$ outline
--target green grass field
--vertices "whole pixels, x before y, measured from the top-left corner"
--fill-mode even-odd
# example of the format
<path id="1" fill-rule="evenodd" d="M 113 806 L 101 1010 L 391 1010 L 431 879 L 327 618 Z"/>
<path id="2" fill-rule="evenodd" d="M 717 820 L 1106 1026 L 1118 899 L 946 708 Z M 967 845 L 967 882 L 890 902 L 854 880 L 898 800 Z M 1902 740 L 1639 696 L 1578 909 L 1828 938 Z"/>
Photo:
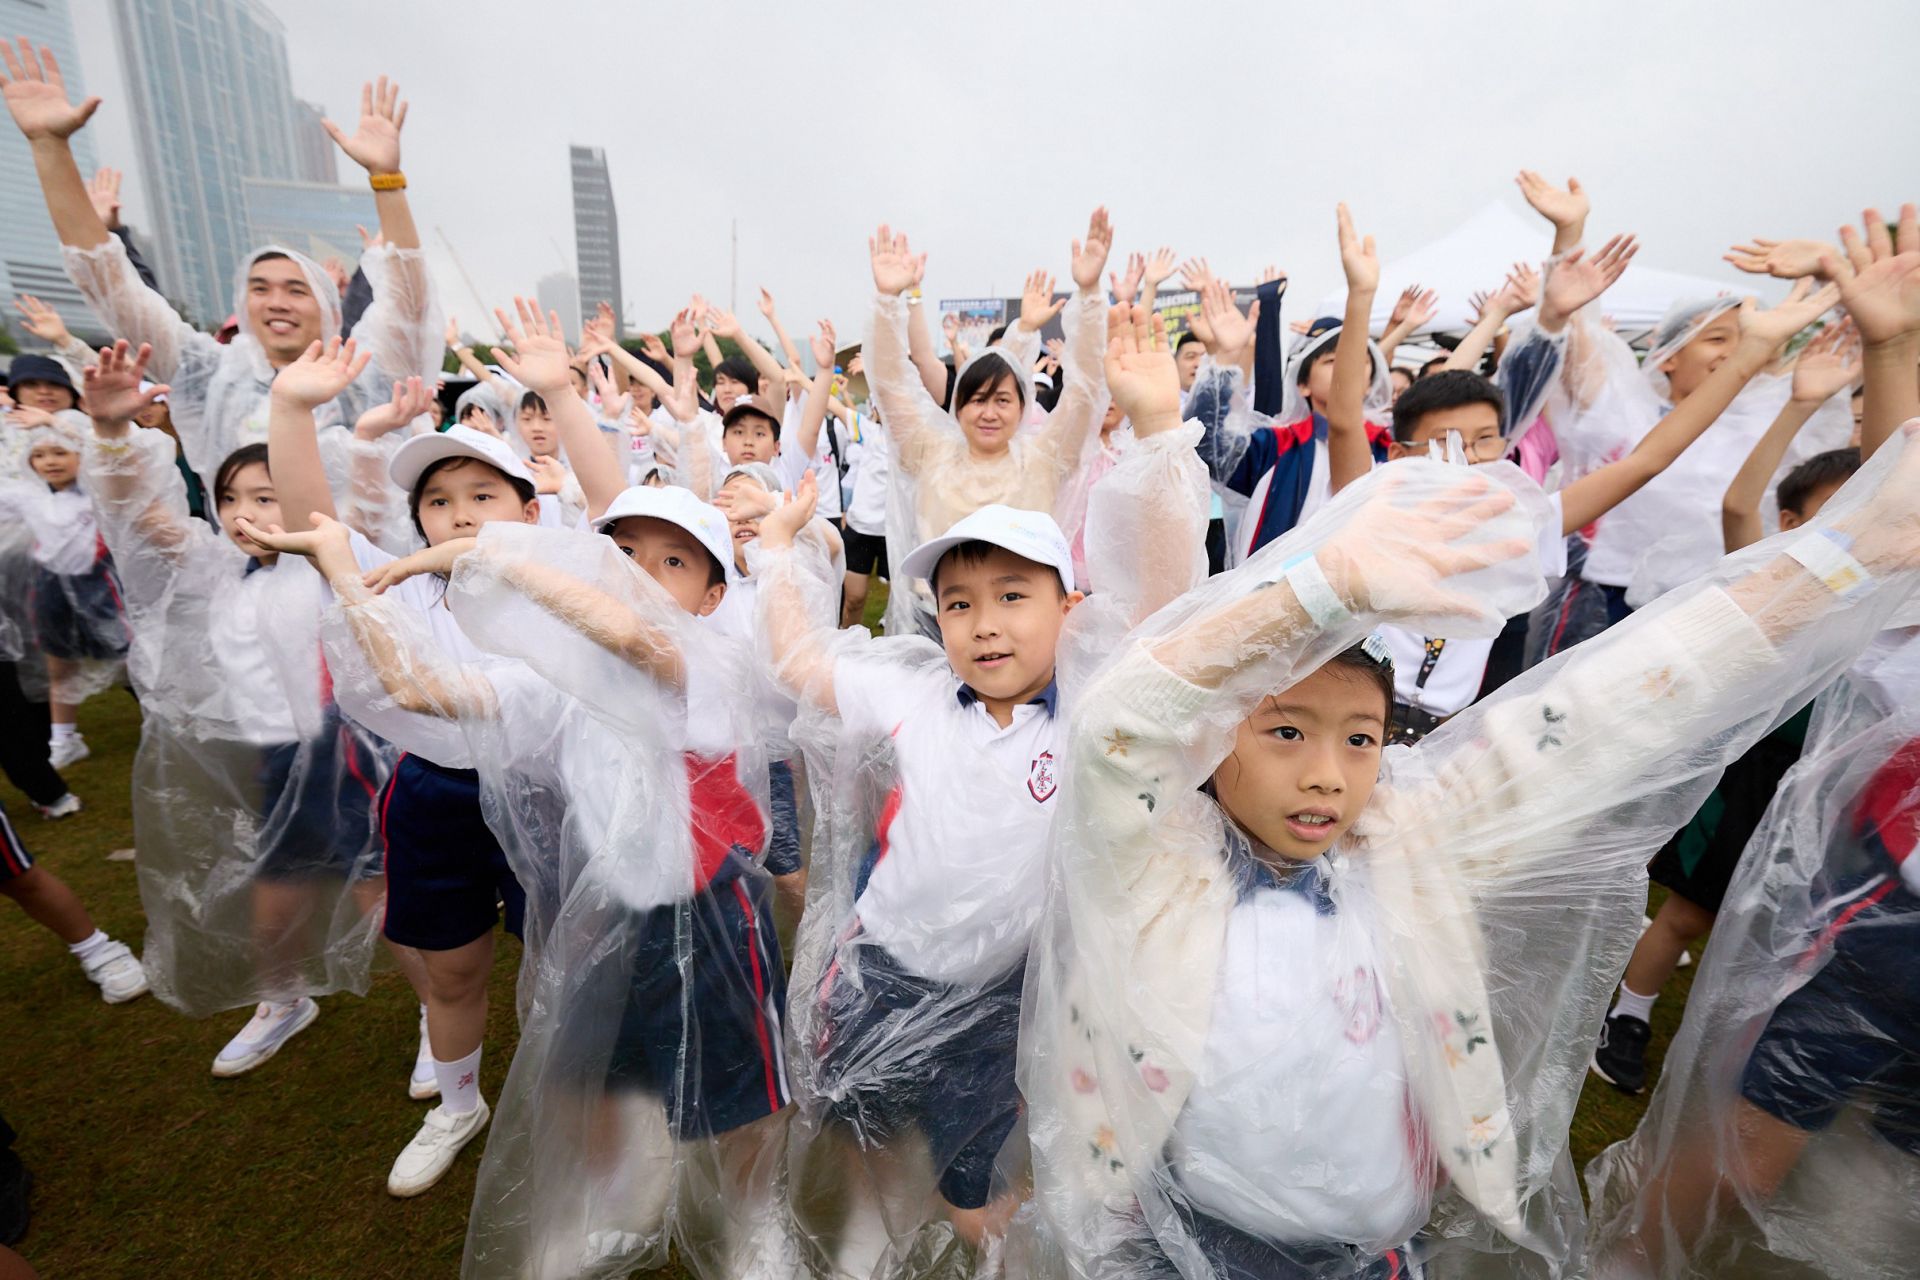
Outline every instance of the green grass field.
<path id="1" fill-rule="evenodd" d="M 315 1025 L 256 1073 L 222 1082 L 208 1072 L 215 1053 L 246 1019 L 247 1010 L 192 1022 L 149 998 L 108 1008 L 55 938 L 0 903 L 0 1110 L 21 1134 L 16 1148 L 36 1175 L 33 1227 L 18 1249 L 49 1280 L 192 1276 L 197 1280 L 285 1277 L 432 1280 L 457 1276 L 480 1148 L 471 1146 L 446 1181 L 419 1200 L 395 1201 L 383 1189 L 388 1166 L 425 1111 L 404 1092 L 415 1046 L 416 1004 L 397 973 L 379 973 L 367 998 L 329 997 Z M 120 690 L 86 703 L 80 719 L 94 755 L 66 775 L 88 805 L 83 814 L 54 824 L 39 820 L 20 793 L 0 782 L 0 797 L 34 856 L 78 891 L 102 927 L 137 946 L 144 930 L 132 863 L 108 858 L 133 844 L 126 783 L 139 731 L 135 704 Z M 1571 1142 L 1579 1165 L 1633 1128 L 1644 1105 L 1590 1079 L 1574 1122 Z M 494 979 L 483 1091 L 496 1098 L 514 1045 L 512 985 L 520 950 L 503 934 Z M 1691 969 L 1684 969 L 1655 1010 L 1654 1066 L 1676 1028 Z"/>

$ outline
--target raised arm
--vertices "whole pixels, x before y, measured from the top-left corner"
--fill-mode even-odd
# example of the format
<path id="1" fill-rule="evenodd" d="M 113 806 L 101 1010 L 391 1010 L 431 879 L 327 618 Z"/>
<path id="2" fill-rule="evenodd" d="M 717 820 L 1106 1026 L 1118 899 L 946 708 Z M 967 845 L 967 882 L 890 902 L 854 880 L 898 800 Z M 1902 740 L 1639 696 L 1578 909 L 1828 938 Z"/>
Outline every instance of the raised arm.
<path id="1" fill-rule="evenodd" d="M 286 528 L 297 535 L 314 528 L 313 514 L 332 521 L 336 512 L 319 447 L 313 409 L 338 397 L 368 364 L 369 354 L 359 351 L 354 340 L 334 338 L 313 342 L 302 356 L 276 373 L 270 397 L 268 440 L 270 469 Z"/>
<path id="2" fill-rule="evenodd" d="M 715 308 L 709 312 L 709 330 L 715 337 L 730 339 L 738 346 L 759 374 L 776 388 L 784 388 L 786 380 L 786 370 L 777 359 L 748 334 L 731 312 Z M 777 396 L 783 397 L 784 392 L 776 392 Z"/>
<path id="3" fill-rule="evenodd" d="M 1800 353 L 1794 367 L 1791 397 L 1746 459 L 1723 496 L 1722 521 L 1725 549 L 1729 554 L 1766 537 L 1761 513 L 1768 486 L 1798 432 L 1827 399 L 1845 389 L 1860 376 L 1862 367 L 1855 332 L 1850 324 L 1831 325 Z"/>
<path id="4" fill-rule="evenodd" d="M 830 321 L 820 320 L 818 334 L 810 340 L 816 365 L 816 373 L 811 381 L 801 419 L 792 442 L 797 457 L 804 468 L 817 453 L 820 432 L 827 416 L 834 374 L 833 360 L 836 349 L 836 335 Z M 787 442 L 783 441 L 782 448 L 784 453 Z"/>
<path id="5" fill-rule="evenodd" d="M 515 296 L 516 320 L 497 308 L 495 316 L 514 352 L 511 356 L 496 350 L 496 358 L 508 374 L 542 397 L 549 408 L 567 458 L 587 500 L 589 518 L 596 518 L 627 485 L 619 464 L 605 445 L 590 408 L 573 390 L 570 365 L 558 315 L 553 311 L 543 315 L 535 302 Z"/>
<path id="6" fill-rule="evenodd" d="M 770 292 L 763 286 L 760 290 L 758 304 L 760 311 L 771 327 L 784 356 L 790 366 L 800 368 L 802 363 L 799 348 L 789 335 L 779 317 L 774 299 Z"/>
<path id="7" fill-rule="evenodd" d="M 1579 247 L 1583 239 L 1585 223 L 1591 208 L 1590 200 L 1577 179 L 1570 176 L 1564 189 L 1555 187 L 1536 172 L 1523 170 L 1516 176 L 1516 184 L 1531 207 L 1551 223 L 1555 230 L 1552 252 L 1556 257 Z"/>
<path id="8" fill-rule="evenodd" d="M 433 391 L 420 377 L 394 381 L 390 398 L 363 412 L 353 425 L 348 478 L 348 501 L 341 515 L 344 522 L 377 545 L 389 549 L 407 547 L 412 532 L 405 519 L 404 496 L 391 479 L 392 441 L 405 439 L 403 433 L 435 404 Z"/>
<path id="9" fill-rule="evenodd" d="M 1113 240 L 1111 225 L 1104 207 L 1093 212 L 1085 239 L 1072 243 L 1072 271 L 1076 289 L 1062 322 L 1068 342 L 1062 369 L 1065 384 L 1050 416 L 1047 446 L 1054 454 L 1056 469 L 1064 480 L 1079 464 L 1104 412 L 1106 399 L 1104 368 L 1106 303 L 1100 283 Z"/>
<path id="10" fill-rule="evenodd" d="M 1512 317 L 1534 307 L 1539 298 L 1539 273 L 1527 263 L 1514 263 L 1504 283 L 1481 302 L 1477 319 L 1446 361 L 1444 369 L 1471 371 L 1477 369 L 1485 352 Z"/>
<path id="11" fill-rule="evenodd" d="M 84 399 L 93 427 L 97 455 L 104 457 L 122 455 L 133 443 L 135 414 L 170 391 L 164 384 L 141 389 L 151 348 L 144 345 L 131 354 L 124 338 L 98 353 L 98 362 L 85 367 L 82 376 Z M 89 487 L 110 504 L 120 504 L 133 497 L 136 489 L 136 476 L 111 470 L 104 472 L 89 472 Z M 177 536 L 157 540 L 178 542 Z"/>
<path id="12" fill-rule="evenodd" d="M 1870 457 L 1891 437 L 1900 424 L 1920 416 L 1920 389 L 1914 372 L 1920 360 L 1920 214 L 1910 202 L 1902 206 L 1896 235 L 1876 210 L 1865 211 L 1863 237 L 1848 226 L 1840 229 L 1844 255 L 1822 251 L 1819 260 L 1821 274 L 1835 282 L 1865 344 L 1864 361 L 1865 412 L 1861 440 L 1862 456 Z"/>
<path id="13" fill-rule="evenodd" d="M 1337 493 L 1372 469 L 1373 458 L 1365 430 L 1364 399 L 1372 377 L 1369 331 L 1371 310 L 1379 278 L 1379 266 L 1373 237 L 1357 235 L 1345 203 L 1338 205 L 1337 217 L 1340 252 L 1348 289 L 1341 332 L 1336 341 L 1331 391 L 1325 413 L 1328 423 L 1327 451 L 1331 491 Z"/>
<path id="14" fill-rule="evenodd" d="M 951 427 L 938 401 L 930 395 L 910 357 L 907 338 L 909 308 L 902 296 L 924 270 L 925 254 L 913 255 L 906 237 L 883 225 L 868 242 L 876 294 L 873 322 L 863 346 L 871 392 L 887 425 L 895 459 L 908 475 L 917 475 Z"/>
<path id="15" fill-rule="evenodd" d="M 1378 343 L 1383 362 L 1390 367 L 1398 345 L 1432 319 L 1437 309 L 1437 292 L 1422 289 L 1417 282 L 1404 289 L 1390 314 L 1388 327 Z"/>
<path id="16" fill-rule="evenodd" d="M 1151 255 L 1143 258 L 1140 273 L 1140 286 L 1143 292 L 1142 303 L 1149 313 L 1154 312 L 1159 288 L 1176 270 L 1177 256 L 1170 246 L 1162 246 Z"/>
<path id="17" fill-rule="evenodd" d="M 837 602 L 839 586 L 824 545 L 809 546 L 799 536 L 812 518 L 818 497 L 816 477 L 809 471 L 792 498 L 762 519 L 758 538 L 748 551 L 758 590 L 759 627 L 772 659 L 771 673 L 777 683 L 795 697 L 831 714 L 839 712 L 834 690 L 833 626 L 816 622 L 829 595 Z"/>

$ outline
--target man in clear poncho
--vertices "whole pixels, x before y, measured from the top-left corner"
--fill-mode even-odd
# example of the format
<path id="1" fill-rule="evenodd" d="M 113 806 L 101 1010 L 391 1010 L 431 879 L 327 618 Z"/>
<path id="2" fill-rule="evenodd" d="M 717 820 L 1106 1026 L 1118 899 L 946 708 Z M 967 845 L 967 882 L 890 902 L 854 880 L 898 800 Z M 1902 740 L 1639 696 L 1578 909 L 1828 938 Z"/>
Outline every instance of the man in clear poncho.
<path id="1" fill-rule="evenodd" d="M 92 115 L 101 99 L 71 104 L 52 51 L 34 49 L 22 37 L 18 50 L 5 46 L 4 96 L 15 122 L 28 141 L 69 275 L 112 334 L 152 346 L 151 376 L 170 385 L 172 419 L 188 464 L 207 483 L 234 448 L 265 440 L 268 394 L 275 370 L 297 359 L 312 342 L 340 334 L 341 302 L 338 289 L 321 266 L 289 248 L 265 245 L 236 267 L 234 309 L 242 324 L 233 342 L 224 346 L 183 320 L 164 298 L 141 281 L 120 241 L 111 235 L 93 206 L 68 140 Z M 347 391 L 320 413 L 329 477 L 336 491 L 345 490 L 349 459 L 356 448 L 350 431 L 361 413 L 386 399 L 392 383 L 414 376 L 436 379 L 442 365 L 442 325 L 400 172 L 400 133 L 407 107 L 385 78 L 363 88 L 361 119 L 351 137 L 328 121 L 329 135 L 369 174 L 384 242 L 367 250 L 361 265 L 373 287 L 374 299 L 352 333 L 373 358 Z M 390 451 L 404 441 L 396 432 L 380 443 L 356 446 Z"/>

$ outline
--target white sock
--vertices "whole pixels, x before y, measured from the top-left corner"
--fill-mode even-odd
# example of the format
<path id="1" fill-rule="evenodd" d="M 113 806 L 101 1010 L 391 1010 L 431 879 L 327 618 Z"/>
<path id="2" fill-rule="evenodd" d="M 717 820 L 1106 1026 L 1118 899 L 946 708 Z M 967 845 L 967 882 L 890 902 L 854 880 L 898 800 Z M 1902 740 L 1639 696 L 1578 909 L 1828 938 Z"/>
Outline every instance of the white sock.
<path id="1" fill-rule="evenodd" d="M 52 741 L 57 741 L 66 737 L 76 735 L 78 725 L 70 723 L 55 723 L 51 725 L 52 733 Z"/>
<path id="2" fill-rule="evenodd" d="M 478 1072 L 483 1049 L 483 1045 L 456 1062 L 444 1062 L 435 1057 L 433 1064 L 435 1076 L 440 1090 L 440 1107 L 450 1114 L 467 1114 L 477 1109 L 479 1101 Z"/>
<path id="3" fill-rule="evenodd" d="M 1641 995 L 1630 990 L 1623 981 L 1620 987 L 1616 1003 L 1609 1016 L 1625 1015 L 1650 1023 L 1651 1010 L 1659 994 Z"/>
<path id="4" fill-rule="evenodd" d="M 99 950 L 112 942 L 111 937 L 103 931 L 97 928 L 90 936 L 77 943 L 69 944 L 69 950 L 83 964 L 94 956 Z"/>

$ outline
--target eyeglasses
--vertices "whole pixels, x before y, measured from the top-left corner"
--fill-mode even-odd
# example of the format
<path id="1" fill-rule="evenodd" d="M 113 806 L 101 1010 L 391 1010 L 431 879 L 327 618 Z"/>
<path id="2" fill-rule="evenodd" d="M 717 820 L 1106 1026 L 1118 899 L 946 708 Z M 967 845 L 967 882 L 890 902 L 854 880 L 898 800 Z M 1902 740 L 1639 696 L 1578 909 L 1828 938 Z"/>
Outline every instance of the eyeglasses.
<path id="1" fill-rule="evenodd" d="M 1505 457 L 1509 447 L 1503 436 L 1497 434 L 1482 436 L 1470 441 L 1465 440 L 1457 429 L 1446 432 L 1445 451 L 1449 457 L 1453 451 L 1456 445 L 1470 462 L 1488 462 L 1497 461 Z"/>

